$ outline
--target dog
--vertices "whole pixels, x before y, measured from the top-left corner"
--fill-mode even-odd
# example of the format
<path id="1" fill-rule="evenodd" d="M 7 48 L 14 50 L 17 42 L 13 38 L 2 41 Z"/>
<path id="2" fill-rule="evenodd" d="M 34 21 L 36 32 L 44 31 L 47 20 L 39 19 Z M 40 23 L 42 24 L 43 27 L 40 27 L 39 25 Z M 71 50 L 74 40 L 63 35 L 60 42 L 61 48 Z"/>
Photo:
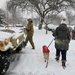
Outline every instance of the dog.
<path id="1" fill-rule="evenodd" d="M 48 65 L 49 55 L 50 51 L 46 45 L 45 45 L 41 48 L 43 48 L 43 52 L 44 60 L 46 63 L 46 69 Z"/>

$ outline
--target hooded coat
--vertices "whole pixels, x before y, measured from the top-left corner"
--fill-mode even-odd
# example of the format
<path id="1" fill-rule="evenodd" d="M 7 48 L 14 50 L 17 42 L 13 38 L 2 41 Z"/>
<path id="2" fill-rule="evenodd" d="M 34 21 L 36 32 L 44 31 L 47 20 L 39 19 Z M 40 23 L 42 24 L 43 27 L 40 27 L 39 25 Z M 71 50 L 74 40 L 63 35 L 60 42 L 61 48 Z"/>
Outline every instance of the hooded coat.
<path id="1" fill-rule="evenodd" d="M 27 31 L 27 36 L 32 37 L 34 33 L 33 24 L 34 23 L 29 22 L 27 25 L 26 29 Z"/>
<path id="2" fill-rule="evenodd" d="M 27 36 L 25 41 L 24 44 L 26 46 L 28 42 L 29 41 L 32 46 L 32 49 L 36 49 L 35 48 L 33 40 L 33 36 L 34 32 L 33 23 L 31 19 L 28 19 L 28 23 L 26 27 L 26 30 Z"/>
<path id="3" fill-rule="evenodd" d="M 68 50 L 69 46 L 70 38 L 70 34 L 69 30 L 66 25 L 67 24 L 60 24 L 59 27 L 58 26 L 53 34 L 54 37 L 55 35 L 55 48 L 63 50 Z"/>

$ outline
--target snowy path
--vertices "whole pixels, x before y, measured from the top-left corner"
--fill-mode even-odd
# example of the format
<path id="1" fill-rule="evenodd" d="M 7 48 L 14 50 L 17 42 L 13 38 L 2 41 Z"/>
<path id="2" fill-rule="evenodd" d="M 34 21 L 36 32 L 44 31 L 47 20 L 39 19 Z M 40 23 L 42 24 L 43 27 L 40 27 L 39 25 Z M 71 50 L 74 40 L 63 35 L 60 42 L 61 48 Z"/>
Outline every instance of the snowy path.
<path id="1" fill-rule="evenodd" d="M 50 51 L 50 55 L 49 64 L 47 68 L 45 68 L 45 64 L 42 52 L 42 46 L 44 45 L 48 45 L 53 38 L 52 34 L 51 32 L 47 32 L 49 33 L 47 34 L 46 35 L 44 30 L 38 30 L 36 27 L 35 30 L 34 38 L 35 48 L 37 49 L 33 50 L 31 49 L 31 45 L 28 43 L 25 49 L 21 50 L 24 52 L 25 52 L 25 53 L 21 55 L 20 59 L 13 70 L 11 71 L 14 72 L 18 73 L 18 75 L 75 75 L 75 70 L 74 72 L 75 67 L 74 63 L 75 65 L 75 48 L 74 50 L 75 45 L 75 41 L 73 40 L 71 41 L 69 50 L 67 56 L 68 61 L 67 61 L 66 65 L 67 63 L 67 68 L 64 70 L 61 66 L 61 61 L 60 59 L 59 63 L 55 61 L 55 55 L 54 40 L 52 43 L 50 47 L 49 46 Z"/>

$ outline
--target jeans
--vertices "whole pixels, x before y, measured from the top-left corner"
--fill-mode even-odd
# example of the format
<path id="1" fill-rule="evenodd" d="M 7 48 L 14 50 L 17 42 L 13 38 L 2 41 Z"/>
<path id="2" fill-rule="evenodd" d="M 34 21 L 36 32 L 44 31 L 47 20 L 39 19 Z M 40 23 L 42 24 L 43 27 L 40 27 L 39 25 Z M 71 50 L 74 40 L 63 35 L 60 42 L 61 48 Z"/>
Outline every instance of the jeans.
<path id="1" fill-rule="evenodd" d="M 62 56 L 62 59 L 60 60 L 65 60 L 66 62 L 66 58 L 67 50 L 56 49 L 56 56 L 60 56 L 60 52 Z"/>

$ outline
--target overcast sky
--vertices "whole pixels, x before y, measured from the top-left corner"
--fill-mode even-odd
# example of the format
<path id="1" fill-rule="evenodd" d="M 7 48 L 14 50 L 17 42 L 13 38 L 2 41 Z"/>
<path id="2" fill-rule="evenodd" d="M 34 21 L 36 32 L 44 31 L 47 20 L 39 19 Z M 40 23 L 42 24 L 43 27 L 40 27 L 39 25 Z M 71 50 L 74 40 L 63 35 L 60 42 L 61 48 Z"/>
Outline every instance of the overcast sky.
<path id="1" fill-rule="evenodd" d="M 9 1 L 7 0 L 0 0 L 0 8 L 3 8 L 4 10 L 6 3 L 6 1 Z"/>

